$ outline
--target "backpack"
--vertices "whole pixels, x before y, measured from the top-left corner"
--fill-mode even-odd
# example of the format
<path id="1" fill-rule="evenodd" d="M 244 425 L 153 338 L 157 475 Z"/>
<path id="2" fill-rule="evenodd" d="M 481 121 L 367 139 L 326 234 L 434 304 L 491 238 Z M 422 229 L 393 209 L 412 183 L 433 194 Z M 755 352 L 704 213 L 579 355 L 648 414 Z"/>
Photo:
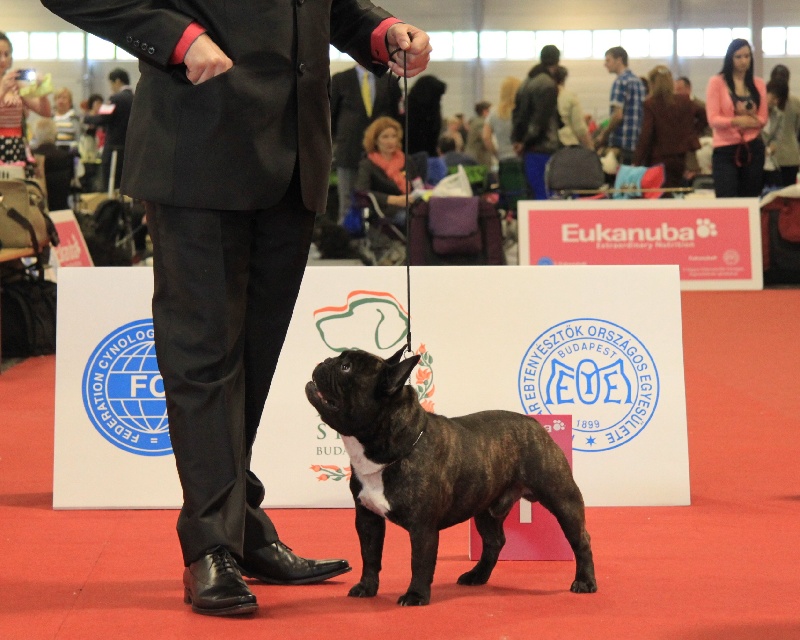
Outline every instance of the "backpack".
<path id="1" fill-rule="evenodd" d="M 58 245 L 58 236 L 55 226 L 48 214 L 47 201 L 39 184 L 31 180 L 13 179 L 11 180 L 0 180 L 0 248 L 33 248 L 37 253 L 50 244 Z"/>
<path id="2" fill-rule="evenodd" d="M 54 354 L 56 350 L 56 323 L 57 289 L 56 283 L 32 275 L 26 271 L 20 279 L 3 283 L 1 304 L 2 314 L 0 321 L 2 328 L 2 354 L 7 357 L 25 357 Z"/>
<path id="3" fill-rule="evenodd" d="M 130 224 L 130 206 L 126 203 L 116 199 L 106 199 L 98 205 L 93 213 L 77 213 L 76 216 L 91 256 L 95 266 L 130 266 L 132 262 L 131 233 Z"/>

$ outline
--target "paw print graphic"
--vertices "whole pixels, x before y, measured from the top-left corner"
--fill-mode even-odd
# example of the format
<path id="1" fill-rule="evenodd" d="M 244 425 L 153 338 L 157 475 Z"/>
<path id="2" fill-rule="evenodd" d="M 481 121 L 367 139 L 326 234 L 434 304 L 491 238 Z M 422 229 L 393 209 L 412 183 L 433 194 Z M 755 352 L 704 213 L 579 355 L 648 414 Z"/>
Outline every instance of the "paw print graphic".
<path id="1" fill-rule="evenodd" d="M 697 230 L 697 236 L 700 238 L 708 238 L 717 236 L 717 225 L 707 218 L 701 218 L 696 220 Z"/>
<path id="2" fill-rule="evenodd" d="M 555 420 L 553 421 L 552 430 L 555 431 L 560 431 L 565 429 L 565 425 L 563 421 L 559 420 Z"/>

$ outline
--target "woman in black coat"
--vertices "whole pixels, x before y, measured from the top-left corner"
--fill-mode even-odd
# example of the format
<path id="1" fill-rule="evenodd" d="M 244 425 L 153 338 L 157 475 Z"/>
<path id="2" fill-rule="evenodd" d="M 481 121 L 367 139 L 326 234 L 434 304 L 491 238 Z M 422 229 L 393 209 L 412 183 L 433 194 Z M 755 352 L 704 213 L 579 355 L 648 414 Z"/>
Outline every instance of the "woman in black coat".
<path id="1" fill-rule="evenodd" d="M 423 151 L 427 153 L 429 157 L 437 157 L 437 142 L 442 129 L 442 120 L 441 99 L 446 91 L 446 84 L 435 76 L 427 75 L 419 78 L 409 91 L 408 96 L 408 103 L 409 117 L 413 122 L 413 126 L 409 127 L 408 138 L 409 153 L 413 154 Z"/>

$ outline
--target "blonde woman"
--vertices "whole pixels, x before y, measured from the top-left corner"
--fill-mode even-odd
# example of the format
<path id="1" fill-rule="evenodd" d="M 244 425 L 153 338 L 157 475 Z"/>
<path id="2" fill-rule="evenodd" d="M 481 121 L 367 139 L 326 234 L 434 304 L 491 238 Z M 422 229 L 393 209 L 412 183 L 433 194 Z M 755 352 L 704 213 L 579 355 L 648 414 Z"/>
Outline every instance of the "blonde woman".
<path id="1" fill-rule="evenodd" d="M 406 171 L 410 172 L 408 178 L 409 182 L 419 176 L 412 164 L 406 162 L 406 157 L 402 150 L 403 131 L 400 123 L 388 116 L 377 118 L 366 130 L 363 141 L 365 156 L 360 162 L 355 185 L 355 191 L 372 193 L 384 214 L 397 224 L 405 223 L 406 181 Z"/>
<path id="2" fill-rule="evenodd" d="M 566 89 L 565 85 L 568 72 L 565 67 L 559 66 L 554 75 L 555 80 L 558 87 L 558 111 L 564 126 L 559 131 L 559 140 L 563 146 L 575 146 L 580 145 L 594 151 L 594 143 L 589 133 L 583 109 L 576 94 Z"/>
<path id="3" fill-rule="evenodd" d="M 500 88 L 500 98 L 496 108 L 492 109 L 485 120 L 482 135 L 485 146 L 499 161 L 518 158 L 511 143 L 512 120 L 511 116 L 514 106 L 517 92 L 521 83 L 520 79 L 513 77 L 506 77 L 503 81 Z"/>
<path id="4" fill-rule="evenodd" d="M 54 98 L 55 112 L 53 115 L 53 120 L 57 128 L 57 134 L 56 145 L 60 147 L 64 147 L 72 149 L 77 148 L 81 134 L 83 129 L 80 118 L 74 110 L 73 97 L 71 91 L 65 87 L 56 91 Z"/>
<path id="5" fill-rule="evenodd" d="M 686 153 L 699 148 L 699 142 L 694 124 L 697 108 L 688 96 L 675 94 L 673 77 L 667 66 L 657 65 L 647 75 L 650 93 L 644 102 L 642 128 L 635 151 L 634 164 L 648 166 L 663 163 L 665 168 L 665 178 L 664 187 L 681 187 L 686 164 Z"/>

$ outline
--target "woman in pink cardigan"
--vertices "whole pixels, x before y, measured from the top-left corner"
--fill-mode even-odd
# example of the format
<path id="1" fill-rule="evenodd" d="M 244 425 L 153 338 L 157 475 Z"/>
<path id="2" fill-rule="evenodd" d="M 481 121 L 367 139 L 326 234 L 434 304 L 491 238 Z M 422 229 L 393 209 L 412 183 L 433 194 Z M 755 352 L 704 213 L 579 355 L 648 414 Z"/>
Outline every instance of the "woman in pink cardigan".
<path id="1" fill-rule="evenodd" d="M 764 80 L 753 76 L 753 63 L 751 46 L 745 39 L 734 39 L 728 47 L 721 72 L 710 79 L 707 89 L 706 108 L 709 123 L 713 130 L 713 174 L 716 197 L 756 197 L 760 195 L 763 184 L 764 146 L 760 133 L 768 118 L 768 110 Z"/>

